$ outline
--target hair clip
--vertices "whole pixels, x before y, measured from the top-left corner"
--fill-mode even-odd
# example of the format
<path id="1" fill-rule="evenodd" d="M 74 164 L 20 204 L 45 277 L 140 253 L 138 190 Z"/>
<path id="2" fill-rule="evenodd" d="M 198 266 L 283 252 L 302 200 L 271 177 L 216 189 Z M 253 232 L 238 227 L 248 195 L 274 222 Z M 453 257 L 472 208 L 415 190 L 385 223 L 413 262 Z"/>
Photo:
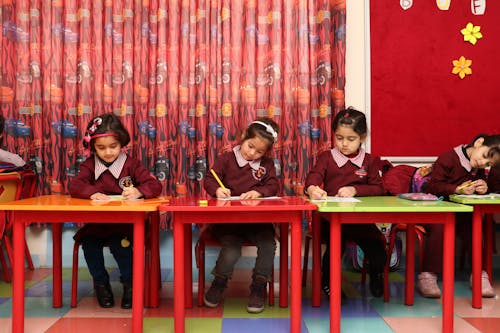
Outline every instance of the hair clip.
<path id="1" fill-rule="evenodd" d="M 273 142 L 276 142 L 277 140 L 278 134 L 274 128 L 271 125 L 261 121 L 254 121 L 250 124 L 257 124 L 261 125 L 265 127 L 266 131 L 267 132 L 271 134 L 273 138 Z"/>
<path id="2" fill-rule="evenodd" d="M 89 135 L 90 134 L 93 134 L 102 123 L 102 119 L 101 117 L 97 117 L 93 119 L 93 123 L 92 124 L 88 130 Z"/>
<path id="3" fill-rule="evenodd" d="M 349 113 L 350 112 L 346 112 L 343 116 L 344 118 L 348 118 L 350 116 Z"/>

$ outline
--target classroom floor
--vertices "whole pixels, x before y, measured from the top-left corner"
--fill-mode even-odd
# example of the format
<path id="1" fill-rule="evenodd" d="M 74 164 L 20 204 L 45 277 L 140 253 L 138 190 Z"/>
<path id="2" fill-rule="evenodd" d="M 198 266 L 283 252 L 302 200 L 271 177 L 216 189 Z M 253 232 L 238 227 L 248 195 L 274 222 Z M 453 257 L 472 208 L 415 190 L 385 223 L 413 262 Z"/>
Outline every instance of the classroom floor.
<path id="1" fill-rule="evenodd" d="M 80 267 L 78 302 L 76 309 L 69 306 L 70 286 L 70 269 L 64 269 L 63 286 L 63 308 L 53 309 L 51 303 L 52 276 L 49 268 L 39 268 L 32 272 L 27 271 L 26 292 L 26 309 L 25 332 L 93 333 L 97 332 L 118 333 L 131 331 L 131 310 L 122 310 L 119 306 L 121 287 L 116 269 L 112 269 L 112 284 L 117 305 L 111 309 L 101 309 L 93 295 L 91 280 L 86 268 Z M 407 333 L 418 332 L 441 332 L 441 300 L 425 299 L 416 294 L 414 306 L 403 305 L 403 271 L 391 272 L 391 301 L 385 304 L 382 299 L 370 297 L 368 289 L 360 285 L 360 273 L 345 271 L 343 275 L 343 289 L 349 297 L 347 304 L 342 306 L 341 332 L 368 332 L 372 333 L 401 332 Z M 267 304 L 264 312 L 256 315 L 249 314 L 245 311 L 248 292 L 248 280 L 251 273 L 250 269 L 243 268 L 236 271 L 225 294 L 226 298 L 221 308 L 212 309 L 195 307 L 187 311 L 186 332 L 220 333 L 289 332 L 289 309 L 276 306 L 269 308 Z M 497 332 L 500 325 L 500 301 L 498 297 L 491 299 L 483 299 L 483 308 L 479 310 L 471 308 L 470 301 L 471 292 L 468 280 L 468 273 L 457 271 L 455 289 L 455 319 L 454 324 L 456 333 L 475 332 L 491 333 Z M 162 283 L 160 307 L 155 309 L 144 309 L 144 332 L 173 332 L 172 269 L 162 270 Z M 302 332 L 329 332 L 329 307 L 324 297 L 321 308 L 311 308 L 310 303 L 310 285 L 303 290 L 302 325 Z M 11 285 L 0 280 L 0 332 L 10 332 L 11 322 Z M 500 295 L 500 283 L 498 279 L 495 285 L 497 294 Z M 280 284 L 276 283 L 276 297 Z M 496 271 L 495 277 L 500 278 L 500 272 Z"/>

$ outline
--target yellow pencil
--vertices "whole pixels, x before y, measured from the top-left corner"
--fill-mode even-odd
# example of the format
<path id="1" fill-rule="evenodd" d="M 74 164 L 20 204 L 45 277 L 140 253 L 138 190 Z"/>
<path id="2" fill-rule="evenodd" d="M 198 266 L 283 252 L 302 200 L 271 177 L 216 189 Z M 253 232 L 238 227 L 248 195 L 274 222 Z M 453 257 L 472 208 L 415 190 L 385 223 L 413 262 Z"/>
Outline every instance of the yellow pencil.
<path id="1" fill-rule="evenodd" d="M 210 171 L 220 186 L 221 188 L 226 189 L 226 188 L 216 173 L 213 169 L 210 169 Z"/>
<path id="2" fill-rule="evenodd" d="M 466 188 L 470 186 L 474 183 L 474 182 L 470 180 L 466 182 L 462 185 L 457 187 L 457 190 L 461 190 Z"/>
<path id="3" fill-rule="evenodd" d="M 327 196 L 325 192 L 322 196 L 323 199 L 326 199 Z M 317 184 L 316 187 L 318 190 L 322 190 L 321 187 L 320 188 Z"/>

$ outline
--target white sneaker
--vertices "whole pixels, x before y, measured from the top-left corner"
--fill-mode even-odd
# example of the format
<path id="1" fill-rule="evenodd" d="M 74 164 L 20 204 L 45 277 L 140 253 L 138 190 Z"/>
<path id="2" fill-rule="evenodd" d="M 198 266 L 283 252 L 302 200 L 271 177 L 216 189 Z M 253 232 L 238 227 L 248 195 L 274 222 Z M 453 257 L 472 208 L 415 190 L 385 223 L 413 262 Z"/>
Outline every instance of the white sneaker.
<path id="1" fill-rule="evenodd" d="M 423 297 L 430 298 L 437 298 L 441 297 L 441 291 L 438 286 L 437 281 L 437 276 L 435 273 L 427 272 L 422 272 L 418 275 L 417 282 L 417 289 Z"/>
<path id="2" fill-rule="evenodd" d="M 486 298 L 490 298 L 495 297 L 495 292 L 493 288 L 490 283 L 489 277 L 486 271 L 482 271 L 481 280 L 481 287 L 482 297 Z M 472 273 L 470 279 L 470 285 L 472 289 Z"/>

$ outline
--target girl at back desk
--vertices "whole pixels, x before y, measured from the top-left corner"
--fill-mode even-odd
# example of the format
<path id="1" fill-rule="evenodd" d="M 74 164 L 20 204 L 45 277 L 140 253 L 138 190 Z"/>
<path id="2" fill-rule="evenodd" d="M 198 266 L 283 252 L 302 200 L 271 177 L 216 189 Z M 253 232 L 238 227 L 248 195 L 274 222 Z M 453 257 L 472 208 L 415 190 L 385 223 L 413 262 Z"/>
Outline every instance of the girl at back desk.
<path id="1" fill-rule="evenodd" d="M 352 108 L 348 108 L 339 112 L 333 120 L 332 127 L 335 137 L 335 148 L 320 154 L 317 159 L 316 163 L 307 176 L 305 186 L 307 193 L 311 199 L 320 199 L 325 196 L 351 197 L 358 196 L 375 196 L 384 194 L 380 169 L 381 163 L 380 158 L 369 154 L 361 147 L 367 136 L 367 125 L 365 115 L 361 112 Z M 370 281 L 369 285 L 371 293 L 376 297 L 380 297 L 383 293 L 383 272 L 386 260 L 385 245 L 385 238 L 374 224 L 342 224 L 342 246 L 343 250 L 345 240 L 352 240 L 361 247 L 369 262 Z M 322 262 L 322 285 L 324 293 L 329 295 L 330 267 L 329 254 L 330 254 L 328 221 L 323 218 L 322 233 L 327 238 L 326 249 Z M 341 297 L 345 298 L 343 292 Z"/>
<path id="2" fill-rule="evenodd" d="M 231 196 L 237 196 L 244 200 L 276 195 L 279 189 L 279 185 L 273 161 L 270 157 L 265 156 L 272 147 L 278 136 L 278 126 L 273 120 L 266 118 L 259 118 L 248 126 L 241 138 L 241 144 L 234 147 L 232 151 L 221 154 L 216 160 L 212 168 L 223 184 L 217 181 L 213 174 L 208 172 L 203 186 L 209 195 L 219 198 L 225 198 Z M 210 232 L 221 244 L 221 249 L 215 266 L 213 270 L 214 279 L 204 298 L 205 305 L 209 307 L 217 307 L 222 299 L 228 281 L 232 275 L 234 266 L 241 255 L 242 243 L 247 240 L 257 244 L 257 255 L 253 272 L 247 311 L 251 313 L 258 313 L 263 311 L 267 283 L 271 275 L 276 247 L 273 223 L 239 224 L 215 224 L 210 226 Z"/>
<path id="3" fill-rule="evenodd" d="M 500 164 L 500 135 L 488 135 L 480 134 L 473 139 L 471 143 L 458 146 L 440 155 L 434 164 L 430 179 L 426 186 L 426 192 L 447 198 L 452 194 L 484 194 L 488 193 L 487 176 L 484 169 Z M 439 224 L 425 225 L 427 235 L 424 250 L 423 266 L 417 280 L 417 289 L 424 297 L 438 298 L 442 295 L 437 283 L 437 274 L 442 272 L 442 253 L 443 225 Z M 472 213 L 457 213 L 456 218 L 456 232 L 464 242 L 463 246 L 472 246 L 470 241 Z M 482 297 L 494 297 L 495 293 L 489 281 L 488 274 L 483 269 L 482 276 Z"/>

